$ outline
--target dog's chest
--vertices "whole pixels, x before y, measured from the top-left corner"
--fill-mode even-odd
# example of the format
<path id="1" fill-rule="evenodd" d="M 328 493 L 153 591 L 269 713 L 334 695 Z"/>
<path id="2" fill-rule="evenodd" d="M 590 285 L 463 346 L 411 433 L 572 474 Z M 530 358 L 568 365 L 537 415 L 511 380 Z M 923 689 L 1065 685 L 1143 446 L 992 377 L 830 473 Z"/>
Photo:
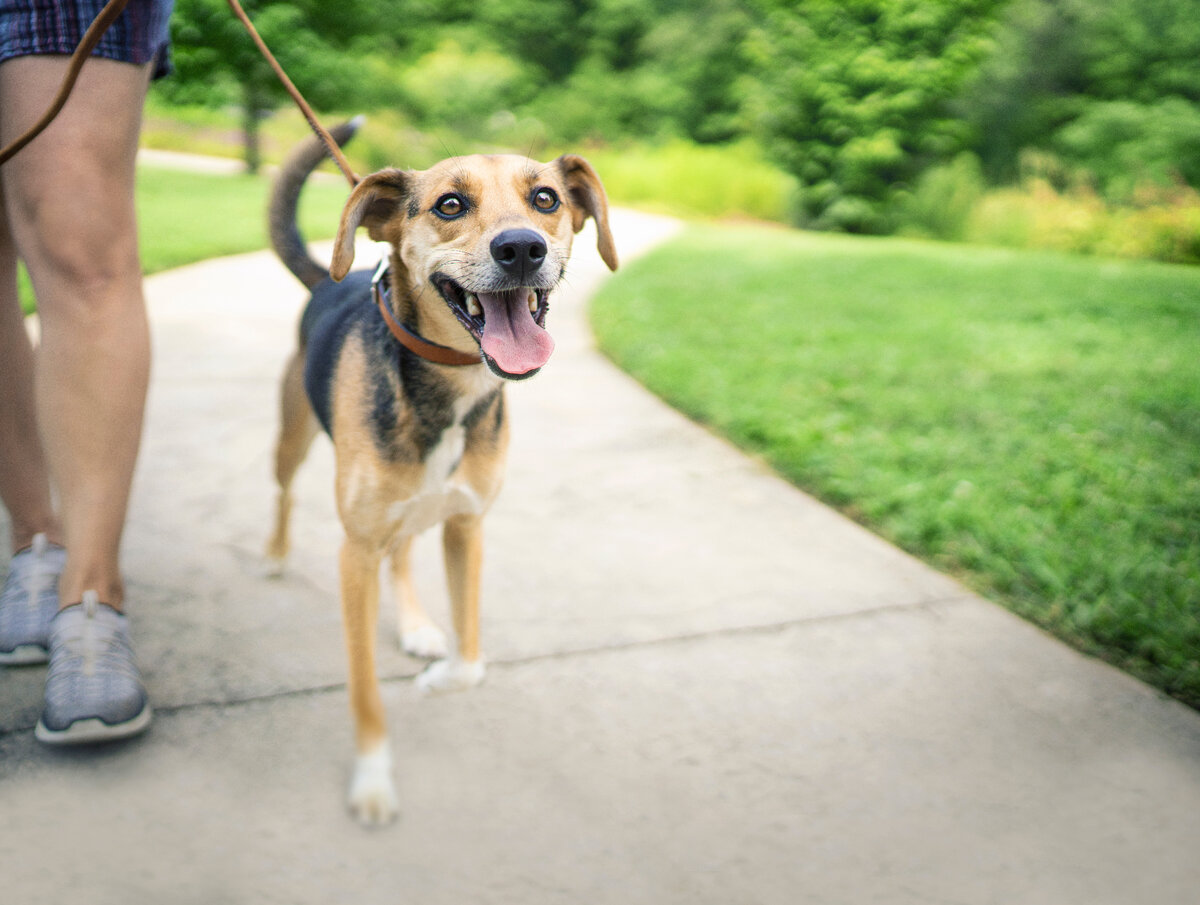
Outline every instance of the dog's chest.
<path id="1" fill-rule="evenodd" d="M 465 450 L 466 429 L 457 422 L 444 430 L 436 445 L 431 449 L 425 460 L 421 481 L 415 493 L 406 499 L 392 501 L 387 505 L 386 514 L 389 531 L 403 535 L 417 534 L 455 515 L 480 514 L 484 511 L 484 500 L 459 472 L 458 468 Z"/>
<path id="2" fill-rule="evenodd" d="M 378 535 L 393 537 L 418 534 L 454 516 L 483 514 L 494 495 L 490 482 L 478 487 L 471 481 L 462 462 L 470 453 L 467 447 L 470 437 L 466 416 L 478 398 L 460 398 L 455 402 L 452 420 L 427 448 L 419 463 L 389 467 L 373 457 L 353 464 L 344 472 L 345 478 L 339 493 L 342 504 L 355 523 Z"/>

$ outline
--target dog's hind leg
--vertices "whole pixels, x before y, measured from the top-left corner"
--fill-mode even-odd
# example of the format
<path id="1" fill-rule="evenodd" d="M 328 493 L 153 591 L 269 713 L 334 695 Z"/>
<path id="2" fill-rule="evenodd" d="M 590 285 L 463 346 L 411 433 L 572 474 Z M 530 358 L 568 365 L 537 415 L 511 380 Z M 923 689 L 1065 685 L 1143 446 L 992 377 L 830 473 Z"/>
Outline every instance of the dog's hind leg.
<path id="1" fill-rule="evenodd" d="M 398 633 L 400 646 L 405 653 L 414 657 L 426 659 L 445 658 L 448 649 L 445 633 L 433 622 L 422 607 L 416 594 L 411 575 L 410 558 L 413 536 L 403 536 L 396 541 L 391 550 L 389 560 L 397 608 Z"/>
<path id="2" fill-rule="evenodd" d="M 445 561 L 457 646 L 456 653 L 446 659 L 435 661 L 418 676 L 418 688 L 428 692 L 453 691 L 473 687 L 483 680 L 485 669 L 479 646 L 479 612 L 482 559 L 482 518 L 474 514 L 449 518 L 444 524 L 443 539 Z"/>
<path id="3" fill-rule="evenodd" d="M 279 488 L 276 507 L 275 529 L 267 547 L 268 570 L 271 574 L 280 575 L 290 547 L 289 524 L 292 505 L 291 487 L 294 477 L 320 427 L 304 390 L 304 352 L 300 350 L 294 354 L 286 366 L 281 387 L 281 420 L 275 458 L 275 475 Z"/>
<path id="4" fill-rule="evenodd" d="M 392 776 L 392 762 L 387 739 L 385 714 L 376 669 L 376 640 L 378 619 L 380 554 L 361 543 L 348 538 L 342 548 L 340 562 L 343 619 L 349 667 L 348 691 L 356 732 L 356 757 L 348 804 L 357 819 L 365 825 L 383 824 L 393 819 L 398 811 Z"/>

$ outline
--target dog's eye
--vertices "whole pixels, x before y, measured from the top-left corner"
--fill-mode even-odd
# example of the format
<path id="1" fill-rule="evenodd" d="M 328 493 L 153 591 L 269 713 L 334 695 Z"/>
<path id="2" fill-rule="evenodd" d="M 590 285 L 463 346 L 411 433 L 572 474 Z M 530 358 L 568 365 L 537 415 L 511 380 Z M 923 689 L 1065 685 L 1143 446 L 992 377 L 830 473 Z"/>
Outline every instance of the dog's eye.
<path id="1" fill-rule="evenodd" d="M 540 211 L 548 213 L 557 209 L 560 203 L 557 194 L 552 190 L 548 188 L 540 188 L 534 194 L 532 200 L 533 205 Z"/>
<path id="2" fill-rule="evenodd" d="M 447 194 L 438 199 L 434 206 L 434 212 L 443 218 L 452 219 L 457 217 L 466 211 L 466 203 L 458 194 Z"/>

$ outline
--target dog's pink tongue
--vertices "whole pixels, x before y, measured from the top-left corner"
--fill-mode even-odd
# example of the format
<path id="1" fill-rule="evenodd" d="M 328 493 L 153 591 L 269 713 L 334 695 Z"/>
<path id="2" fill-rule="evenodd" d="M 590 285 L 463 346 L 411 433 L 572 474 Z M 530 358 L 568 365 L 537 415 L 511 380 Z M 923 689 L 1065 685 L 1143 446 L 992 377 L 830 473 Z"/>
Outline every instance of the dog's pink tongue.
<path id="1" fill-rule="evenodd" d="M 555 347 L 552 337 L 535 322 L 533 314 L 528 309 L 527 295 L 523 290 L 498 294 L 479 293 L 477 297 L 484 310 L 485 322 L 481 345 L 484 352 L 492 358 L 500 369 L 514 375 L 524 374 L 542 367 L 549 358 Z"/>

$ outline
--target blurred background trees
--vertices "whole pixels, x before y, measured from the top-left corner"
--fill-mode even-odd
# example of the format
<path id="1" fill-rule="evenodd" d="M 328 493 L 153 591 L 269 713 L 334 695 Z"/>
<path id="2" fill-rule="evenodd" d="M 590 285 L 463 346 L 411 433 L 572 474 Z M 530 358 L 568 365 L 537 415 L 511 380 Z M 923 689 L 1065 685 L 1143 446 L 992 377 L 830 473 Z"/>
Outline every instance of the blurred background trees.
<path id="1" fill-rule="evenodd" d="M 756 69 L 761 97 L 756 123 L 772 156 L 800 180 L 797 215 L 801 225 L 859 232 L 888 232 L 895 200 L 925 169 L 948 160 L 966 148 L 970 140 L 969 123 L 951 109 L 966 80 L 988 54 L 993 14 L 1000 0 L 853 0 L 809 0 L 803 3 L 763 0 L 767 15 L 756 35 Z"/>
<path id="2" fill-rule="evenodd" d="M 245 4 L 264 37 L 314 106 L 323 111 L 395 111 L 413 131 L 456 134 L 525 151 L 585 143 L 754 147 L 792 180 L 786 206 L 794 223 L 809 227 L 875 233 L 907 228 L 952 238 L 982 193 L 991 187 L 1036 182 L 1055 192 L 1092 193 L 1105 204 L 1135 205 L 1200 187 L 1200 0 L 745 0 L 372 0 L 257 2 Z M 284 98 L 222 0 L 177 0 L 174 24 L 176 75 L 154 89 L 164 103 L 241 108 L 251 151 L 257 123 Z"/>

